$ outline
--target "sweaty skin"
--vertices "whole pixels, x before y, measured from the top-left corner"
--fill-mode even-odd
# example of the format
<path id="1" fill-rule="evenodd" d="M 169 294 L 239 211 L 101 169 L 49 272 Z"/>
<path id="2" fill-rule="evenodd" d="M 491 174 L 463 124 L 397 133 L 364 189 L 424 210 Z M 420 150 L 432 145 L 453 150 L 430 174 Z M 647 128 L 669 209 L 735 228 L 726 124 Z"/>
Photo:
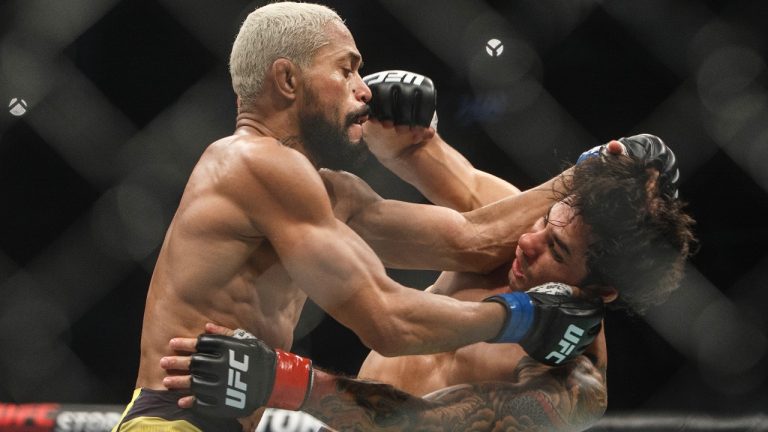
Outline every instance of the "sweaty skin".
<path id="1" fill-rule="evenodd" d="M 341 377 L 317 371 L 314 386 L 304 410 L 340 430 L 443 430 L 474 431 L 583 430 L 603 415 L 607 402 L 605 374 L 607 363 L 604 335 L 602 331 L 586 353 L 564 366 L 549 367 L 530 359 L 518 345 L 477 343 L 437 354 L 413 355 L 392 358 L 373 351 L 362 367 L 359 379 Z M 497 259 L 489 261 L 498 267 L 500 256 L 507 264 L 485 274 L 445 272 L 428 291 L 433 297 L 477 301 L 498 293 L 524 290 L 551 280 L 575 284 L 584 277 L 585 267 L 580 251 L 590 235 L 563 205 L 550 208 L 552 181 L 534 191 L 534 198 L 527 192 L 522 193 L 504 181 L 476 171 L 452 149 L 419 146 L 431 154 L 418 158 L 419 163 L 457 166 L 454 171 L 424 170 L 451 177 L 448 183 L 413 177 L 412 183 L 430 184 L 430 199 L 469 213 L 464 218 L 480 224 L 468 226 L 456 212 L 383 200 L 358 179 L 343 173 L 324 172 L 324 180 L 333 200 L 335 213 L 372 243 L 388 265 L 418 268 L 434 268 L 433 256 L 444 256 L 450 245 L 444 238 L 462 238 L 457 244 L 464 247 L 468 244 L 461 236 L 470 227 L 485 227 L 470 231 L 470 239 L 486 235 L 508 237 L 502 247 L 485 251 Z M 189 368 L 189 356 L 170 356 L 163 360 L 163 367 L 181 372 Z M 174 338 L 170 344 L 174 352 L 194 352 L 195 338 Z M 166 377 L 167 388 L 189 389 L 189 376 Z M 178 401 L 181 407 L 190 407 L 194 398 L 186 397 Z M 571 262 L 564 263 L 563 243 L 569 248 Z M 208 325 L 206 331 L 227 334 L 226 330 Z M 457 269 L 470 258 L 460 262 L 444 261 Z M 408 163 L 396 158 L 396 163 L 405 170 Z M 259 409 L 249 420 L 255 424 L 260 413 Z M 538 216 L 548 212 L 548 219 L 532 217 L 532 213 Z M 403 227 L 401 221 L 409 221 L 411 226 Z M 520 215 L 521 206 L 529 211 Z"/>
<path id="2" fill-rule="evenodd" d="M 334 376 L 317 370 L 309 400 L 302 409 L 338 430 L 450 430 L 472 431 L 501 430 L 519 431 L 532 430 L 550 430 L 563 431 L 582 430 L 601 416 L 607 404 L 605 378 L 607 362 L 604 336 L 601 332 L 586 354 L 561 367 L 548 367 L 529 358 L 519 345 L 477 343 L 444 353 L 387 357 L 372 351 L 362 366 L 357 379 Z M 436 296 L 479 301 L 491 295 L 513 291 L 523 291 L 559 275 L 564 283 L 575 284 L 586 275 L 583 250 L 589 234 L 569 207 L 557 202 L 548 213 L 533 225 L 518 246 L 512 262 L 488 274 L 444 272 L 428 292 Z M 173 340 L 170 344 L 181 351 L 194 352 L 195 339 Z M 169 378 L 166 383 L 170 388 L 189 389 L 189 376 Z M 179 369 L 188 369 L 189 357 L 166 358 L 165 368 L 174 361 Z M 391 218 L 390 212 L 366 215 L 364 211 L 351 218 L 363 217 L 371 224 L 376 217 Z M 563 244 L 572 253 L 567 262 L 561 263 L 554 260 L 555 254 L 562 254 Z M 524 249 L 525 262 L 518 275 L 510 270 Z M 333 180 L 324 173 L 339 193 L 343 188 L 337 177 Z M 366 199 L 367 209 L 376 208 L 374 199 Z M 192 398 L 182 398 L 180 406 L 190 406 Z M 369 195 L 372 191 L 355 187 L 357 191 Z M 587 295 L 574 287 L 574 296 Z M 576 270 L 562 271 L 562 265 Z M 551 243 L 551 238 L 558 238 L 559 243 Z"/>
<path id="3" fill-rule="evenodd" d="M 372 350 L 358 372 L 358 379 L 386 383 L 393 387 L 368 388 L 349 386 L 338 382 L 336 389 L 319 403 L 323 408 L 314 413 L 310 407 L 307 412 L 329 419 L 338 427 L 341 415 L 358 421 L 365 415 L 352 415 L 343 401 L 353 390 L 369 392 L 365 397 L 355 394 L 355 398 L 376 401 L 378 417 L 370 415 L 371 427 L 377 430 L 382 426 L 380 411 L 391 408 L 393 423 L 391 430 L 427 430 L 448 427 L 464 431 L 506 430 L 511 431 L 546 430 L 566 431 L 583 429 L 600 417 L 607 406 L 606 378 L 607 356 L 604 334 L 602 330 L 587 352 L 588 356 L 581 356 L 564 366 L 555 368 L 544 365 L 528 357 L 519 345 L 478 343 L 443 353 L 394 357 L 385 357 Z M 467 273 L 444 272 L 428 291 L 437 294 L 441 293 L 462 300 L 480 300 L 495 294 L 528 289 L 526 285 L 510 288 L 515 279 L 508 264 L 486 275 Z M 420 397 L 435 405 L 409 410 L 404 402 L 395 403 L 404 396 L 394 389 Z M 574 296 L 584 295 L 576 287 Z M 534 230 L 534 235 L 543 235 L 541 230 Z M 331 407 L 336 407 L 339 412 L 332 412 Z"/>
<path id="4" fill-rule="evenodd" d="M 601 417 L 607 406 L 606 370 L 608 361 L 603 330 L 585 354 L 564 366 L 553 368 L 534 361 L 517 345 L 477 343 L 444 353 L 395 357 L 386 357 L 372 351 L 361 367 L 357 378 L 387 384 L 363 385 L 350 379 L 331 379 L 335 386 L 316 392 L 307 411 L 343 430 L 347 427 L 376 430 L 446 430 L 477 431 L 582 430 Z M 444 272 L 427 291 L 463 300 L 481 300 L 491 295 L 513 291 L 523 291 L 551 279 L 576 285 L 586 274 L 584 251 L 590 233 L 563 203 L 557 203 L 520 238 L 510 262 L 487 274 Z M 437 136 L 413 148 L 392 146 L 397 137 L 389 136 L 385 147 L 374 139 L 369 141 L 380 160 L 415 186 L 433 201 L 461 210 L 473 210 L 504 197 L 519 195 L 518 189 L 502 180 L 478 171 Z M 347 180 L 349 196 L 364 203 L 364 210 L 350 210 L 351 205 L 343 201 L 337 205 L 342 217 L 350 219 L 350 225 L 363 234 L 378 231 L 389 212 L 382 210 L 388 203 L 378 202 L 360 185 Z M 609 154 L 620 154 L 623 150 L 615 140 L 608 145 Z M 386 132 L 374 121 L 366 124 L 367 131 Z M 603 293 L 605 301 L 612 301 L 616 293 L 610 290 Z M 392 219 L 411 220 L 405 210 Z M 340 181 L 346 178 L 330 173 L 323 173 Z M 375 238 L 387 238 L 386 230 Z M 383 206 L 381 211 L 370 211 L 378 205 Z M 576 287 L 575 295 L 586 295 Z M 367 409 L 350 409 L 356 405 Z"/>
<path id="5" fill-rule="evenodd" d="M 300 111 L 314 109 L 345 130 L 353 143 L 361 137 L 361 121 L 346 127 L 345 116 L 363 109 L 370 92 L 357 72 L 362 60 L 349 31 L 340 23 L 332 22 L 327 28 L 330 42 L 317 50 L 309 67 L 300 69 L 285 59 L 276 60 L 267 74 L 265 97 L 249 102 L 249 110 L 241 110 L 234 134 L 209 145 L 194 169 L 164 240 L 149 288 L 143 324 L 137 387 L 162 389 L 166 371 L 160 367 L 160 358 L 176 354 L 168 346 L 168 340 L 178 336 L 195 337 L 207 321 L 246 329 L 274 348 L 291 349 L 293 330 L 307 296 L 343 324 L 355 331 L 367 345 L 387 355 L 446 351 L 495 336 L 506 314 L 498 304 L 466 303 L 409 289 L 389 279 L 374 252 L 347 226 L 335 218 L 324 184 L 299 138 L 298 120 Z M 313 91 L 311 108 L 305 102 Z"/>

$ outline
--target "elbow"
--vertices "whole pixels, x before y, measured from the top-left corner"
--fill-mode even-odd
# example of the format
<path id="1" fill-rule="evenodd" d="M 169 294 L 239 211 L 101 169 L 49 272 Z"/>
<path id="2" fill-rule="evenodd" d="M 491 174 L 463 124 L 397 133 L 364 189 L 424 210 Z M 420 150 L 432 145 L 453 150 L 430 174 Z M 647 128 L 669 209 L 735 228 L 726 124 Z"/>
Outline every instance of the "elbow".
<path id="1" fill-rule="evenodd" d="M 375 319 L 369 320 L 371 325 L 361 334 L 359 334 L 362 343 L 370 349 L 385 357 L 393 357 L 412 354 L 419 351 L 424 346 L 406 333 L 401 324 L 400 320 L 396 318 L 396 313 L 382 310 Z"/>
<path id="2" fill-rule="evenodd" d="M 391 335 L 378 332 L 374 333 L 361 338 L 362 343 L 368 348 L 385 357 L 394 357 L 409 354 L 405 341 Z"/>
<path id="3" fill-rule="evenodd" d="M 403 345 L 395 343 L 389 338 L 380 338 L 378 339 L 372 339 L 368 341 L 363 341 L 364 344 L 370 349 L 385 357 L 395 357 L 409 354 L 403 349 Z"/>

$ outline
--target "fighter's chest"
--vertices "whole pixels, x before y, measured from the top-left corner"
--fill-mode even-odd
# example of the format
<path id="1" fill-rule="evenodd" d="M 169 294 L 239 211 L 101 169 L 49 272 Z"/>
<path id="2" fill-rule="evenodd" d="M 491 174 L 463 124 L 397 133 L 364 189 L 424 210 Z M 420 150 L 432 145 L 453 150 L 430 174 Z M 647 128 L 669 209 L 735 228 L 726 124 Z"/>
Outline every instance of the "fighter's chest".
<path id="1" fill-rule="evenodd" d="M 526 354 L 518 345 L 510 344 L 490 344 L 480 343 L 465 347 L 454 352 L 429 355 L 406 357 L 387 360 L 399 363 L 397 374 L 387 374 L 388 378 L 396 376 L 400 382 L 396 385 L 415 394 L 423 395 L 445 387 L 465 383 L 488 381 L 512 381 L 515 376 L 515 370 L 520 360 Z"/>

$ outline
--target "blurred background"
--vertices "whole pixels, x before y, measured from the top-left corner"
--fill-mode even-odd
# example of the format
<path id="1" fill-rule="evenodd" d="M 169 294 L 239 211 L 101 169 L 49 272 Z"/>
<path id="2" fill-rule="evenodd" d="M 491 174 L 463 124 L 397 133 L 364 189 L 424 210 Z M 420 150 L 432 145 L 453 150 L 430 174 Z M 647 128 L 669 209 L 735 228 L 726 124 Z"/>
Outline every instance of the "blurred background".
<path id="1" fill-rule="evenodd" d="M 430 76 L 438 87 L 439 132 L 476 166 L 527 189 L 550 177 L 584 150 L 617 137 L 646 132 L 661 136 L 677 154 L 682 177 L 680 193 L 696 220 L 701 249 L 691 260 L 682 288 L 663 306 L 640 319 L 613 312 L 607 317 L 609 412 L 691 412 L 721 415 L 764 413 L 768 404 L 766 341 L 768 297 L 768 73 L 768 2 L 757 0 L 728 1 L 658 0 L 419 0 L 319 1 L 337 10 L 352 31 L 365 62 L 363 75 L 386 69 L 404 69 Z M 6 0 L 0 4 L 0 346 L 0 402 L 127 403 L 134 385 L 145 296 L 156 254 L 193 164 L 210 142 L 233 131 L 236 105 L 227 70 L 229 49 L 245 15 L 264 2 L 237 0 Z M 350 332 L 309 304 L 297 330 L 295 351 L 311 357 L 322 367 L 354 374 L 367 351 Z M 371 159 L 357 172 L 385 197 L 421 202 L 425 199 Z M 391 275 L 411 287 L 426 288 L 437 273 L 396 271 Z"/>

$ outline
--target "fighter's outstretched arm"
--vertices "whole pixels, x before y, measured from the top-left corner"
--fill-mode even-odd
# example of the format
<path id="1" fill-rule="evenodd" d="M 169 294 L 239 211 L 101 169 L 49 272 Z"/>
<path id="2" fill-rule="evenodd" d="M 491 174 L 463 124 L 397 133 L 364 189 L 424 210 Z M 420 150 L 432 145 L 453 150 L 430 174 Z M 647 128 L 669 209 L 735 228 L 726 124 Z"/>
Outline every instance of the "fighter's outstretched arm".
<path id="1" fill-rule="evenodd" d="M 568 177 L 564 176 L 555 178 L 539 186 L 508 197 L 472 211 L 461 213 L 446 207 L 416 204 L 392 200 L 385 200 L 373 191 L 364 181 L 349 173 L 324 170 L 321 173 L 334 203 L 334 211 L 337 217 L 344 221 L 372 247 L 387 266 L 393 268 L 427 269 L 478 272 L 488 272 L 511 259 L 518 238 L 530 229 L 533 223 L 544 214 L 558 196 L 561 185 Z"/>
<path id="2" fill-rule="evenodd" d="M 500 305 L 478 302 L 464 302 L 442 296 L 437 296 L 404 287 L 388 277 L 382 263 L 371 248 L 347 226 L 334 217 L 328 195 L 316 170 L 303 156 L 275 141 L 275 146 L 262 146 L 258 152 L 244 154 L 240 164 L 232 164 L 226 172 L 235 178 L 224 186 L 211 204 L 216 206 L 216 214 L 234 206 L 233 217 L 246 217 L 257 233 L 263 234 L 269 241 L 294 284 L 337 320 L 354 331 L 366 345 L 388 356 L 447 351 L 473 343 L 492 339 L 505 324 L 506 312 Z"/>

